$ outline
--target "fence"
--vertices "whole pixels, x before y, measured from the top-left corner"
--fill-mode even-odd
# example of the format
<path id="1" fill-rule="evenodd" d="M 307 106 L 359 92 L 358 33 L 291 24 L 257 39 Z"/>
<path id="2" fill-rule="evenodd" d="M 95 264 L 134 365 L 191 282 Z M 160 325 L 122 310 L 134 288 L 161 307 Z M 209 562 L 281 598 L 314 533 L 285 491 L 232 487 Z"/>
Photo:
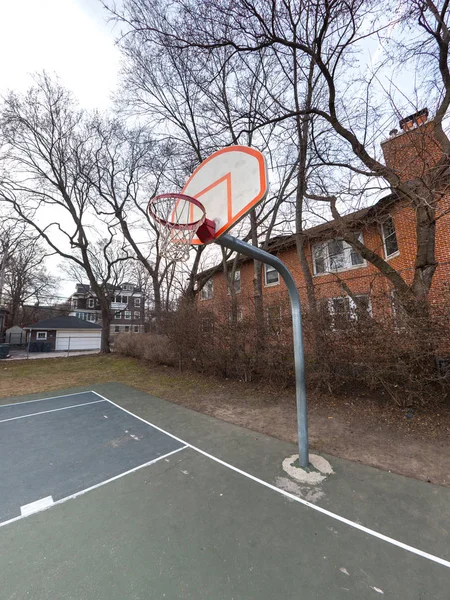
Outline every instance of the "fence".
<path id="1" fill-rule="evenodd" d="M 24 359 L 48 357 L 55 356 L 67 356 L 77 354 L 95 353 L 100 351 L 101 342 L 100 337 L 91 337 L 71 335 L 69 336 L 60 336 L 50 339 L 29 339 L 21 346 L 8 345 L 9 350 L 8 354 L 14 359 Z"/>

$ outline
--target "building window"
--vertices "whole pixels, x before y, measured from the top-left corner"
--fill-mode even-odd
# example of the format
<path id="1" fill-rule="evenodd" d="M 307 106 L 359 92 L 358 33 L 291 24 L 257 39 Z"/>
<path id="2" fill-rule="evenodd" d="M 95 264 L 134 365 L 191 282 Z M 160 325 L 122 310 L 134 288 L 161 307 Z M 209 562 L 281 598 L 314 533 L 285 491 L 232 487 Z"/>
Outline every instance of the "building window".
<path id="1" fill-rule="evenodd" d="M 276 333 L 280 333 L 281 329 L 282 313 L 281 306 L 276 305 L 266 307 L 266 321 L 268 329 Z"/>
<path id="2" fill-rule="evenodd" d="M 36 335 L 36 339 L 39 340 L 46 340 L 47 338 L 47 333 L 46 331 L 40 332 L 38 331 Z"/>
<path id="3" fill-rule="evenodd" d="M 120 312 L 115 312 L 114 317 L 114 319 L 121 319 L 122 317 L 122 312 L 118 311 Z"/>
<path id="4" fill-rule="evenodd" d="M 234 284 L 234 289 L 235 293 L 240 293 L 241 289 L 241 274 L 239 269 L 237 269 L 234 274 L 234 281 L 233 286 Z M 228 294 L 230 294 L 230 290 L 228 290 Z"/>
<path id="5" fill-rule="evenodd" d="M 264 282 L 265 286 L 279 285 L 280 281 L 280 276 L 277 270 L 273 267 L 267 264 L 264 264 Z"/>
<path id="6" fill-rule="evenodd" d="M 88 313 L 87 316 L 87 320 L 91 322 L 95 322 L 96 321 L 96 317 L 95 313 Z"/>
<path id="7" fill-rule="evenodd" d="M 114 302 L 121 304 L 127 304 L 128 302 L 128 297 L 126 296 L 118 295 L 114 298 Z"/>
<path id="8" fill-rule="evenodd" d="M 212 333 L 214 330 L 214 322 L 213 317 L 209 316 L 206 316 L 201 319 L 201 329 L 202 333 Z"/>
<path id="9" fill-rule="evenodd" d="M 213 279 L 209 279 L 203 287 L 200 292 L 200 299 L 203 300 L 212 299 L 213 297 Z"/>
<path id="10" fill-rule="evenodd" d="M 382 235 L 385 253 L 386 258 L 387 258 L 399 252 L 394 222 L 392 217 L 390 215 L 382 224 Z"/>
<path id="11" fill-rule="evenodd" d="M 125 325 L 124 328 L 125 332 L 129 332 L 130 331 L 130 327 L 129 325 Z"/>
<path id="12" fill-rule="evenodd" d="M 95 302 L 94 298 L 89 298 L 87 302 L 87 308 L 94 308 L 95 306 Z"/>
<path id="13" fill-rule="evenodd" d="M 407 322 L 408 314 L 403 304 L 397 291 L 393 289 L 392 294 L 392 310 L 394 318 L 395 326 L 397 328 L 401 328 L 405 326 Z"/>
<path id="14" fill-rule="evenodd" d="M 134 318 L 136 319 L 140 319 L 140 311 L 135 311 L 134 314 Z"/>
<path id="15" fill-rule="evenodd" d="M 332 328 L 337 330 L 346 328 L 349 323 L 357 321 L 363 317 L 371 314 L 371 309 L 370 300 L 368 295 L 358 295 L 354 297 L 358 300 L 358 305 L 348 296 L 327 299 L 326 304 L 331 321 Z"/>
<path id="16" fill-rule="evenodd" d="M 120 327 L 119 325 L 115 325 L 114 331 L 116 332 L 114 333 L 119 333 L 120 331 Z"/>
<path id="17" fill-rule="evenodd" d="M 134 298 L 134 306 L 136 307 L 140 307 L 141 303 L 141 298 Z"/>
<path id="18" fill-rule="evenodd" d="M 134 331 L 135 333 L 139 333 L 139 326 L 137 325 L 134 326 Z"/>
<path id="19" fill-rule="evenodd" d="M 126 291 L 133 291 L 133 285 L 129 284 L 124 284 L 122 287 L 123 290 Z"/>
<path id="20" fill-rule="evenodd" d="M 131 320 L 131 311 L 125 311 L 124 314 L 124 318 L 128 320 Z"/>
<path id="21" fill-rule="evenodd" d="M 333 239 L 313 246 L 313 262 L 315 275 L 328 272 L 335 272 L 350 269 L 366 264 L 359 252 L 355 250 L 343 240 Z M 362 243 L 362 234 L 358 234 L 358 238 Z"/>
<path id="22" fill-rule="evenodd" d="M 237 322 L 241 322 L 243 318 L 243 313 L 242 309 L 238 309 L 236 314 Z M 233 313 L 231 312 L 229 312 L 229 323 L 231 324 L 233 321 Z"/>

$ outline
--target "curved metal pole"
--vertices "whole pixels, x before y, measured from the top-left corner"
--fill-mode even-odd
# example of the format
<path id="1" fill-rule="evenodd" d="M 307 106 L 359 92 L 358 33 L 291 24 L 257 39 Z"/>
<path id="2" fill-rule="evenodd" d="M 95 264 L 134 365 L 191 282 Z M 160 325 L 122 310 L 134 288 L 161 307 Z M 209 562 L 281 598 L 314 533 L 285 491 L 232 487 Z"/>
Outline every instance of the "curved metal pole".
<path id="1" fill-rule="evenodd" d="M 300 299 L 294 279 L 286 266 L 280 259 L 257 247 L 251 245 L 228 234 L 224 234 L 214 241 L 218 244 L 259 261 L 270 265 L 280 273 L 288 289 L 291 303 L 293 333 L 296 388 L 297 421 L 298 431 L 299 461 L 300 467 L 307 467 L 309 463 L 308 440 L 307 413 L 304 350 L 303 342 Z"/>

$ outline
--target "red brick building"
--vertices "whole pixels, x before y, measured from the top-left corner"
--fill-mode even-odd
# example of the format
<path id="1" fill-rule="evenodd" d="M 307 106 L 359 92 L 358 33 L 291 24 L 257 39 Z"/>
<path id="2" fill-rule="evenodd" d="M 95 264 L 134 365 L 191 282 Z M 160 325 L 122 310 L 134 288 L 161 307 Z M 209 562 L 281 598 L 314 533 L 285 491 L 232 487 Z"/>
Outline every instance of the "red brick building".
<path id="1" fill-rule="evenodd" d="M 330 221 L 307 230 L 305 252 L 312 275 L 316 298 L 336 325 L 339 318 L 358 319 L 355 300 L 376 319 L 388 313 L 394 316 L 398 306 L 393 286 L 388 278 L 339 237 L 339 228 L 344 227 L 359 235 L 365 246 L 387 261 L 410 285 L 414 276 L 416 253 L 416 215 L 413 206 L 392 192 L 374 205 L 345 216 L 342 221 Z M 402 132 L 393 129 L 389 139 L 382 143 L 386 165 L 395 169 L 403 181 L 421 178 L 433 168 L 441 156 L 441 151 L 432 134 L 433 122 L 427 120 L 426 110 L 401 121 Z M 450 295 L 450 195 L 443 195 L 436 205 L 436 247 L 435 256 L 438 263 L 429 296 L 432 305 L 438 306 L 444 294 Z M 223 272 L 217 270 L 199 294 L 199 306 L 209 312 L 205 317 L 206 328 L 213 315 L 224 314 L 231 302 Z M 278 256 L 288 267 L 296 280 L 303 306 L 307 309 L 306 284 L 297 254 L 294 235 L 277 237 L 271 240 L 268 251 Z M 287 296 L 286 287 L 276 271 L 266 265 L 263 269 L 263 293 L 266 318 L 268 322 L 279 319 L 282 303 Z M 236 271 L 235 284 L 238 301 L 238 321 L 252 311 L 254 268 L 252 260 L 243 258 Z"/>

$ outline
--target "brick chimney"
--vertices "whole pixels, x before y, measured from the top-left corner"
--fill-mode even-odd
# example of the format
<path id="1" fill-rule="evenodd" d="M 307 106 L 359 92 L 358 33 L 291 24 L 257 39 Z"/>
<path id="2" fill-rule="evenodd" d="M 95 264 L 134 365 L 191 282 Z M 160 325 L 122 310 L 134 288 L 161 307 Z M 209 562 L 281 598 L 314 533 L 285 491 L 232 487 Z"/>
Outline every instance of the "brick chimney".
<path id="1" fill-rule="evenodd" d="M 400 132 L 396 129 L 391 130 L 390 138 L 381 143 L 386 165 L 395 170 L 403 181 L 419 178 L 423 177 L 438 161 L 442 157 L 442 152 L 438 143 L 434 136 L 434 125 L 432 120 L 428 121 L 428 109 L 425 108 L 399 121 Z"/>

